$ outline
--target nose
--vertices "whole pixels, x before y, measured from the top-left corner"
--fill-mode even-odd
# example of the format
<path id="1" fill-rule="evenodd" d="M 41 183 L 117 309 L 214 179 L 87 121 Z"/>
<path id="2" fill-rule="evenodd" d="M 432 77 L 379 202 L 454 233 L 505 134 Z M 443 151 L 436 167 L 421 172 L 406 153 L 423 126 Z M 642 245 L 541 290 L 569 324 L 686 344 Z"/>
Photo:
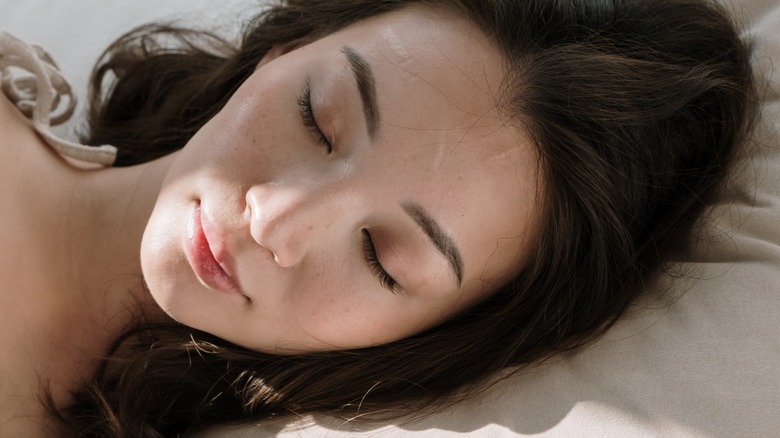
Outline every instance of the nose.
<path id="1" fill-rule="evenodd" d="M 339 196 L 336 190 L 317 190 L 309 188 L 268 184 L 253 186 L 247 191 L 246 200 L 250 233 L 254 241 L 272 253 L 277 264 L 281 267 L 288 268 L 296 265 L 304 258 L 309 250 L 338 231 L 339 227 L 333 226 L 343 220 L 343 196 Z"/>

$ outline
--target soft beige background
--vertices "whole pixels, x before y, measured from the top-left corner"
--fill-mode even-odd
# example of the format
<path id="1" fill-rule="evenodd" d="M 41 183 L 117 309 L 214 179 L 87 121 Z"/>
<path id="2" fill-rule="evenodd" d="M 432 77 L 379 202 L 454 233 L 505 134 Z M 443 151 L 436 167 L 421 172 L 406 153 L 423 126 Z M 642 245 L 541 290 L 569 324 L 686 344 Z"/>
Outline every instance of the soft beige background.
<path id="1" fill-rule="evenodd" d="M 299 425 L 272 423 L 219 428 L 201 437 L 331 437 L 366 436 L 393 437 L 516 436 L 583 437 L 615 436 L 620 437 L 780 437 L 780 225 L 780 141 L 776 136 L 780 123 L 780 73 L 773 71 L 772 62 L 780 65 L 780 0 L 735 0 L 734 7 L 757 43 L 756 61 L 768 82 L 762 122 L 749 156 L 744 159 L 733 184 L 709 216 L 707 238 L 702 240 L 698 256 L 680 265 L 687 275 L 670 284 L 662 279 L 656 289 L 669 289 L 674 302 L 649 296 L 603 338 L 575 356 L 552 361 L 494 387 L 483 396 L 418 422 L 357 428 L 343 421 L 316 417 L 303 419 Z M 90 65 L 109 40 L 135 25 L 157 17 L 171 19 L 183 14 L 184 22 L 200 26 L 219 25 L 226 33 L 260 3 L 247 0 L 220 1 L 198 0 L 88 1 L 0 0 L 0 28 L 47 47 L 81 91 Z"/>

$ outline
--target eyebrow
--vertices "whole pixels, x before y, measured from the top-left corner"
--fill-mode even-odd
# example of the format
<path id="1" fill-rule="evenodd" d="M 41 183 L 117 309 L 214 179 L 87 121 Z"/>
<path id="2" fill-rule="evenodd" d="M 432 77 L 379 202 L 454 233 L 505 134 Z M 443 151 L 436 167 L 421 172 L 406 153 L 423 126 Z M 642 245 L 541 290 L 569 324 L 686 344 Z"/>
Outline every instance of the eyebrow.
<path id="1" fill-rule="evenodd" d="M 434 244 L 439 252 L 445 256 L 454 272 L 458 282 L 458 286 L 462 286 L 463 268 L 462 256 L 452 237 L 445 232 L 423 207 L 415 203 L 410 202 L 402 205 L 404 210 L 418 225 Z"/>
<path id="2" fill-rule="evenodd" d="M 354 76 L 356 80 L 358 89 L 363 103 L 363 110 L 370 137 L 375 138 L 379 125 L 380 120 L 377 102 L 375 79 L 373 72 L 370 65 L 365 58 L 350 46 L 344 46 L 341 51 L 346 57 L 350 64 Z"/>

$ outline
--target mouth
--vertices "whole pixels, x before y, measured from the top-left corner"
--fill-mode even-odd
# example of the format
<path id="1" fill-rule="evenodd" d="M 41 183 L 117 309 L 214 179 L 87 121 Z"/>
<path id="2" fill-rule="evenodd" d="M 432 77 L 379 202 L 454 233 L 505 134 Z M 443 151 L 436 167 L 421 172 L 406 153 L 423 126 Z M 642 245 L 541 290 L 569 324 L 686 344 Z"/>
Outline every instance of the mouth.
<path id="1" fill-rule="evenodd" d="M 230 276 L 223 265 L 217 259 L 204 227 L 203 215 L 199 204 L 194 209 L 192 216 L 188 224 L 186 236 L 185 255 L 196 276 L 205 286 L 223 293 L 233 295 L 243 295 L 235 280 Z"/>

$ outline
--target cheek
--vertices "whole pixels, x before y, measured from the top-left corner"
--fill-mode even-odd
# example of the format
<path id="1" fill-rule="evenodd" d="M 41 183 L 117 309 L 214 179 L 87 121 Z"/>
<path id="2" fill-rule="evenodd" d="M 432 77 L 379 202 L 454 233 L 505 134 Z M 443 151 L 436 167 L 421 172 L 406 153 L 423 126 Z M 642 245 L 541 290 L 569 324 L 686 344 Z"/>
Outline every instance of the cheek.
<path id="1" fill-rule="evenodd" d="M 399 302 L 391 293 L 376 286 L 372 287 L 350 275 L 345 276 L 337 275 L 332 270 L 315 276 L 298 286 L 288 302 L 291 322 L 320 346 L 326 348 L 351 348 L 367 346 L 392 340 L 402 335 L 403 318 L 399 318 L 397 309 Z"/>
<path id="2" fill-rule="evenodd" d="M 176 196 L 181 190 L 175 189 L 176 184 L 171 184 L 163 188 L 148 222 L 141 241 L 140 256 L 142 272 L 145 282 L 153 298 L 164 311 L 176 319 L 181 305 L 188 303 L 184 292 L 194 287 L 195 277 L 186 258 L 184 248 L 189 217 L 189 213 L 194 206 L 188 203 L 188 198 L 184 196 Z"/>
<path id="3" fill-rule="evenodd" d="M 173 237 L 171 232 L 172 218 L 166 216 L 164 210 L 158 201 L 148 222 L 143 234 L 141 244 L 141 260 L 144 277 L 148 279 L 156 277 L 163 273 L 163 265 L 160 263 L 167 258 L 166 256 L 171 254 L 173 249 L 172 244 Z"/>
<path id="4" fill-rule="evenodd" d="M 360 282 L 351 283 L 336 271 L 316 270 L 292 290 L 289 303 L 296 325 L 300 327 L 306 332 L 326 343 L 335 343 L 340 344 L 353 338 L 355 328 L 365 326 L 361 320 L 365 315 L 365 311 L 361 312 L 362 303 Z"/>
<path id="5" fill-rule="evenodd" d="M 170 220 L 159 215 L 153 215 L 143 235 L 140 254 L 143 277 L 152 296 L 159 306 L 168 313 L 175 308 L 176 294 L 178 279 L 177 271 L 181 269 L 176 260 L 176 240 L 169 225 Z"/>

